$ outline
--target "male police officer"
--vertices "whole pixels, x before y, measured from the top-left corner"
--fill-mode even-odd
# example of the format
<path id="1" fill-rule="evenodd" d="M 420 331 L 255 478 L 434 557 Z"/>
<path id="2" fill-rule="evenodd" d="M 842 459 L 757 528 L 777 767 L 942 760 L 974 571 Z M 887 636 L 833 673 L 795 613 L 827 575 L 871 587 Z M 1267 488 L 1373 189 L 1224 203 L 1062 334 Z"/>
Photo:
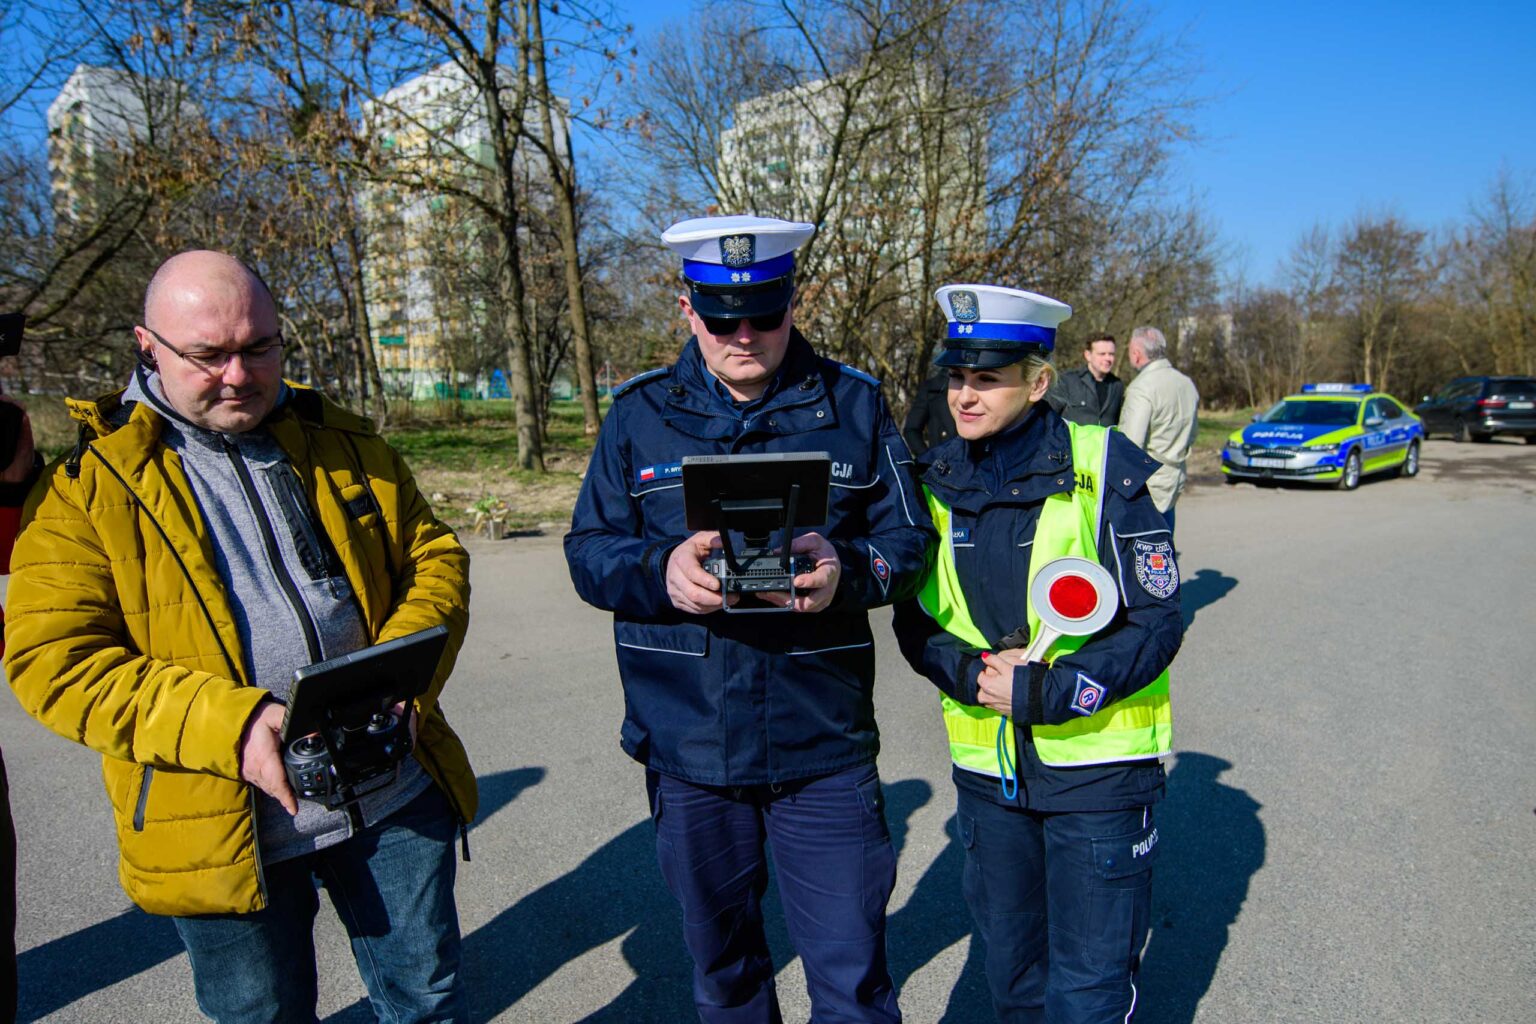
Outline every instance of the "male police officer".
<path id="1" fill-rule="evenodd" d="M 790 937 L 803 960 L 816 1020 L 887 1022 L 901 1019 L 885 959 L 884 914 L 896 871 L 874 763 L 879 744 L 871 697 L 875 661 L 866 610 L 913 594 L 924 575 L 933 528 L 907 476 L 910 457 L 874 379 L 817 354 L 791 324 L 795 249 L 813 234 L 815 226 L 753 217 L 684 220 L 664 233 L 663 241 L 682 256 L 687 290 L 677 301 L 694 335 L 675 365 L 639 376 L 621 387 L 599 437 L 565 542 L 573 581 L 584 601 L 614 612 L 619 664 L 626 700 L 621 746 L 645 766 L 661 871 L 683 910 L 685 941 L 695 961 L 694 994 L 701 1021 L 762 1023 L 780 1019 L 760 907 L 768 876 L 763 840 L 770 839 Z M 834 462 L 826 528 L 795 537 L 791 550 L 814 558 L 815 571 L 795 577 L 796 596 L 773 595 L 795 614 L 724 614 L 719 581 L 702 567 L 719 535 L 686 532 L 679 463 L 687 455 L 827 451 Z"/>

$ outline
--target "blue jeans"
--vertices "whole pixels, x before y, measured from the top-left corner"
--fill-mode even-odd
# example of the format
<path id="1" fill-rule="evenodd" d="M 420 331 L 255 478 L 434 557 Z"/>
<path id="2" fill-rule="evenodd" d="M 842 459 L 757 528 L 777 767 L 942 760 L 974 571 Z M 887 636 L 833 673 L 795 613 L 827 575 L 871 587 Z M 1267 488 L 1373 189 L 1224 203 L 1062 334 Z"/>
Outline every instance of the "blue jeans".
<path id="1" fill-rule="evenodd" d="M 219 1024 L 313 1024 L 316 1020 L 317 981 L 312 929 L 319 904 L 315 880 L 324 886 L 351 939 L 353 953 L 377 1019 L 390 1022 L 464 1021 L 467 1010 L 460 977 L 460 935 L 454 896 L 456 819 L 438 788 L 431 786 L 403 809 L 337 845 L 265 868 L 266 909 L 254 913 L 178 917 L 173 920 L 190 956 L 198 1007 Z"/>
<path id="2" fill-rule="evenodd" d="M 962 889 L 985 948 L 986 975 L 998 1021 L 1006 1024 L 1127 1024 L 1135 1017 L 1139 960 L 1150 926 L 1152 868 L 1159 842 L 1151 807 L 1117 811 L 1046 813 L 1010 807 L 960 788 L 956 824 L 966 855 Z"/>
<path id="3" fill-rule="evenodd" d="M 879 777 L 873 764 L 819 777 L 772 786 L 704 787 L 650 771 L 647 776 L 661 872 L 682 909 L 685 942 L 694 960 L 694 997 L 700 1020 L 709 1024 L 778 1024 L 781 1020 L 761 906 L 768 880 L 768 841 L 789 935 L 803 962 L 815 1022 L 860 1022 L 896 1024 L 901 1018 L 886 959 L 885 910 L 894 884 L 896 859 L 885 820 Z"/>

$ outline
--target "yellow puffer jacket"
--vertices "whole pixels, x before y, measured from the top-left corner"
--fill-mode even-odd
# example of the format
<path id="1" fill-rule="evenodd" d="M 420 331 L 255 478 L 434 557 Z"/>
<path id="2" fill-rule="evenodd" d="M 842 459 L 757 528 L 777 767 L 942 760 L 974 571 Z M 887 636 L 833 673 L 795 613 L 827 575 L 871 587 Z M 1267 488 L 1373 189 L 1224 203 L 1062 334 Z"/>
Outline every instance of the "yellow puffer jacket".
<path id="1" fill-rule="evenodd" d="M 120 880 L 130 899 L 149 912 L 178 915 L 255 911 L 265 907 L 252 789 L 239 779 L 238 750 L 244 723 L 268 691 L 249 685 L 230 598 L 217 572 L 207 530 L 177 454 L 159 442 L 163 419 L 148 403 L 136 403 L 126 424 L 115 429 L 106 419 L 120 402 L 121 392 L 94 402 L 70 401 L 72 416 L 82 423 L 82 445 L 68 460 L 50 466 L 28 500 L 14 553 L 7 601 L 5 669 L 24 709 L 56 732 L 100 752 L 120 846 Z M 416 704 L 421 718 L 416 756 L 466 823 L 477 812 L 477 787 L 464 749 L 436 706 L 469 622 L 468 556 L 451 530 L 435 518 L 403 461 L 369 424 L 307 388 L 295 386 L 292 398 L 268 425 L 304 482 L 312 507 L 339 555 L 374 643 L 443 623 L 451 630 L 448 649 L 429 690 Z"/>

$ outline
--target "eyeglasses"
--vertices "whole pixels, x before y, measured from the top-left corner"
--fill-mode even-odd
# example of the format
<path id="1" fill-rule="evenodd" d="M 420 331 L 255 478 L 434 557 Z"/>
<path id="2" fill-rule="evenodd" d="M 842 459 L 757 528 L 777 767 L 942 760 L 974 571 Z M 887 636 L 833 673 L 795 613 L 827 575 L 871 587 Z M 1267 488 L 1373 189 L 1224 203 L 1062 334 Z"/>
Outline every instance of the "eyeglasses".
<path id="1" fill-rule="evenodd" d="M 713 335 L 730 335 L 736 332 L 743 319 L 746 319 L 755 331 L 764 332 L 777 330 L 782 324 L 788 309 L 782 309 L 775 312 L 747 318 L 737 317 L 728 317 L 700 316 L 707 331 Z"/>
<path id="2" fill-rule="evenodd" d="M 250 345 L 233 351 L 213 349 L 193 351 L 182 351 L 153 329 L 144 326 L 144 330 L 175 355 L 195 368 L 210 375 L 221 373 L 227 368 L 231 359 L 238 356 L 246 366 L 269 366 L 280 357 L 285 341 L 281 333 L 259 339 Z"/>

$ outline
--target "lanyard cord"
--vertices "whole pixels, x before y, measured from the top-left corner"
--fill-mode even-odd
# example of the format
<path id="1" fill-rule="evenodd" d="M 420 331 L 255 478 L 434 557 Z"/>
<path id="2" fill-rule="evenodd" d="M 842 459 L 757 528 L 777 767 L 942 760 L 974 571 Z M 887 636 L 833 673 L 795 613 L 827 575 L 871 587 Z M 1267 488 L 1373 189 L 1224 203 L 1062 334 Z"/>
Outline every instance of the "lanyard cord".
<path id="1" fill-rule="evenodd" d="M 1006 716 L 1000 716 L 996 742 L 1000 778 L 1004 798 L 1011 801 L 1016 798 L 1018 790 L 1018 779 L 1014 764 L 1007 751 L 1006 732 L 1010 724 L 1010 719 Z"/>

